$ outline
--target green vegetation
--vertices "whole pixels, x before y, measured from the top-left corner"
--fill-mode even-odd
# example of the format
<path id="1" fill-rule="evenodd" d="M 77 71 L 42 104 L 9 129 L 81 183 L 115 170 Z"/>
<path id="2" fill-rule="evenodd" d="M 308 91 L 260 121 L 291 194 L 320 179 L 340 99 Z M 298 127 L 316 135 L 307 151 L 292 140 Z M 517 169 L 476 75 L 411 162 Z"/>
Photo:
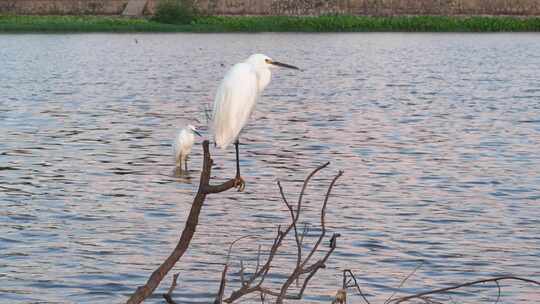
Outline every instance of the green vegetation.
<path id="1" fill-rule="evenodd" d="M 540 31 L 540 17 L 525 18 L 509 17 L 460 17 L 426 16 L 375 17 L 357 16 L 331 16 L 309 17 L 263 16 L 228 17 L 222 16 L 194 16 L 188 24 L 181 24 L 186 21 L 169 20 L 172 24 L 155 21 L 157 17 L 153 19 L 138 19 L 117 17 L 95 16 L 0 16 L 0 32 L 272 32 L 375 32 L 379 31 L 428 32 L 489 32 L 512 31 Z"/>
<path id="2" fill-rule="evenodd" d="M 432 16 L 409 16 L 387 17 L 347 16 L 294 17 L 269 16 L 265 17 L 207 17 L 198 19 L 191 25 L 212 28 L 221 31 L 230 31 L 253 32 L 268 31 L 285 32 L 289 31 L 300 32 L 369 32 L 388 31 L 393 32 L 397 31 L 412 32 L 487 32 L 510 31 L 540 31 L 540 18 L 483 17 L 454 17 Z"/>
<path id="3" fill-rule="evenodd" d="M 145 19 L 138 19 L 115 17 L 91 16 L 0 16 L 0 32 L 157 32 L 176 31 L 178 26 L 149 21 Z"/>
<path id="4" fill-rule="evenodd" d="M 199 14 L 193 0 L 160 0 L 157 6 L 155 15 L 152 19 L 158 22 L 170 24 L 189 24 L 197 18 Z"/>

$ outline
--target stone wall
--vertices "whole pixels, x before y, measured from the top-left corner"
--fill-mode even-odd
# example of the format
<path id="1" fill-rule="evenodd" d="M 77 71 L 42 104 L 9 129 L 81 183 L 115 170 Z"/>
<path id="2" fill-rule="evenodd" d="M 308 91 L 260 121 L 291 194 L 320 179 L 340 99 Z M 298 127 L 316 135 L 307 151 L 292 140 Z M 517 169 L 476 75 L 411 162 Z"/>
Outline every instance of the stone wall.
<path id="1" fill-rule="evenodd" d="M 202 10 L 212 14 L 245 15 L 309 15 L 332 14 L 336 13 L 362 15 L 402 15 L 406 14 L 455 15 L 540 15 L 540 0 L 198 0 L 198 5 Z M 0 13 L 37 14 L 120 14 L 129 0 L 0 0 Z M 150 14 L 154 11 L 157 0 L 149 0 L 146 11 Z"/>
<path id="2" fill-rule="evenodd" d="M 0 13 L 31 14 L 113 14 L 120 14 L 127 3 L 127 0 L 0 0 Z"/>
<path id="3" fill-rule="evenodd" d="M 269 15 L 314 15 L 339 13 L 343 14 L 366 15 L 417 15 L 421 14 L 440 15 L 465 15 L 469 14 L 496 15 L 540 15 L 540 0 L 198 0 L 199 5 L 202 9 L 215 14 L 246 14 Z"/>

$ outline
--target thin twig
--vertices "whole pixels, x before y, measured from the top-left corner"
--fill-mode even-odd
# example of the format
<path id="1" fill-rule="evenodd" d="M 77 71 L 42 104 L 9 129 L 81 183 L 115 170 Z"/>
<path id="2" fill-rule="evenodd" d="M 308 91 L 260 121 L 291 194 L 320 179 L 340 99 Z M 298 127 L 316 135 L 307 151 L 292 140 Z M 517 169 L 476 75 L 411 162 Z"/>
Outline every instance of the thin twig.
<path id="1" fill-rule="evenodd" d="M 173 279 L 171 285 L 166 294 L 163 294 L 163 296 L 168 304 L 176 304 L 176 303 L 172 298 L 172 294 L 177 285 L 177 281 L 179 274 L 180 273 L 177 273 L 173 275 Z"/>
<path id="2" fill-rule="evenodd" d="M 280 182 L 278 179 L 277 183 L 281 197 L 283 201 L 289 210 L 291 216 L 291 220 L 294 232 L 294 235 L 297 247 L 297 262 L 296 260 L 297 267 L 299 267 L 301 260 L 302 253 L 301 252 L 302 249 L 301 246 L 300 238 L 298 233 L 297 226 L 296 224 L 300 215 L 300 206 L 299 204 L 296 212 L 296 216 L 293 208 L 288 202 L 284 193 L 283 187 L 282 187 Z M 307 179 L 304 183 L 305 186 L 307 182 Z"/>
<path id="3" fill-rule="evenodd" d="M 362 291 L 357 281 L 355 276 L 352 272 L 351 270 L 347 269 L 343 271 L 343 289 L 345 289 L 351 287 L 356 287 L 360 295 L 365 302 L 365 303 L 370 304 L 369 300 L 367 298 Z M 347 272 L 351 277 L 351 278 L 354 282 L 354 284 L 353 286 L 349 285 L 349 281 L 346 280 L 346 276 Z"/>
<path id="4" fill-rule="evenodd" d="M 501 296 L 501 289 L 500 285 L 498 281 L 495 281 L 496 285 L 497 285 L 498 291 L 497 298 L 494 304 L 498 304 Z"/>
<path id="5" fill-rule="evenodd" d="M 344 171 L 339 171 L 337 175 L 335 176 L 330 185 L 328 188 L 321 211 L 320 219 L 321 223 L 321 229 L 322 231 L 316 243 L 312 249 L 312 250 L 305 259 L 300 267 L 304 267 L 309 261 L 317 249 L 325 235 L 326 231 L 325 221 L 326 209 L 327 203 L 330 196 L 332 190 L 337 180 L 342 176 L 343 172 Z"/>
<path id="6" fill-rule="evenodd" d="M 240 260 L 240 276 L 241 284 L 244 285 L 248 282 L 245 281 L 244 272 L 245 268 L 244 270 L 243 260 Z"/>
<path id="7" fill-rule="evenodd" d="M 323 259 L 316 262 L 308 267 L 306 265 L 310 259 L 317 250 L 322 241 L 325 236 L 326 232 L 325 220 L 327 203 L 333 188 L 336 182 L 342 175 L 344 171 L 339 171 L 337 175 L 334 177 L 327 190 L 321 211 L 320 219 L 321 221 L 321 232 L 317 241 L 308 255 L 303 262 L 297 264 L 295 268 L 283 285 L 282 284 L 280 295 L 275 302 L 278 304 L 282 303 L 287 294 L 288 289 L 290 286 L 300 275 L 308 273 L 308 275 L 304 280 L 303 284 L 295 298 L 301 298 L 309 281 L 319 269 L 325 267 L 325 262 L 335 249 L 335 243 L 339 234 L 334 234 L 330 240 L 331 248 L 324 257 Z M 302 191 L 304 191 L 307 184 L 305 181 Z M 311 173 L 308 177 L 308 180 L 315 174 Z M 301 204 L 301 198 L 303 194 L 302 192 L 298 202 Z M 328 163 L 320 167 L 322 170 Z M 298 208 L 298 213 L 301 211 Z"/>
<path id="8" fill-rule="evenodd" d="M 326 167 L 330 164 L 330 162 L 326 162 L 326 163 L 320 166 L 311 172 L 305 180 L 302 187 L 301 191 L 299 195 L 297 207 L 297 213 L 298 215 L 298 210 L 300 210 L 301 205 L 305 191 L 309 182 L 314 175 L 321 170 Z"/>
<path id="9" fill-rule="evenodd" d="M 432 298 L 426 297 L 420 297 L 419 299 L 423 300 L 426 304 L 444 304 L 444 303 L 437 301 L 433 300 Z"/>
<path id="10" fill-rule="evenodd" d="M 422 261 L 414 268 L 415 269 L 411 272 L 402 280 L 397 288 L 391 295 L 384 303 L 385 304 L 389 303 L 393 297 L 394 297 L 398 290 L 402 288 L 402 287 L 409 278 L 416 273 L 416 272 L 424 263 L 424 261 Z"/>
<path id="11" fill-rule="evenodd" d="M 214 301 L 214 304 L 220 304 L 222 303 L 226 285 L 226 278 L 228 270 L 230 258 L 232 251 L 234 245 L 239 241 L 247 238 L 254 237 L 256 236 L 252 235 L 247 235 L 238 238 L 232 241 L 229 247 L 226 260 L 222 274 L 220 282 L 220 285 L 218 293 Z M 243 275 L 243 271 L 241 274 L 242 280 L 242 285 L 244 282 Z M 243 270 L 243 265 L 242 267 L 242 272 Z"/>
<path id="12" fill-rule="evenodd" d="M 254 238 L 258 236 L 254 235 L 246 235 L 241 237 L 240 237 L 232 241 L 229 247 L 227 255 L 226 262 L 228 265 L 230 258 L 230 257 L 233 247 L 238 241 L 248 238 Z"/>
<path id="13" fill-rule="evenodd" d="M 257 262 L 256 266 L 255 273 L 257 273 L 260 267 L 260 262 L 261 250 L 261 246 L 260 243 L 258 247 L 257 258 Z"/>
<path id="14" fill-rule="evenodd" d="M 309 231 L 309 223 L 305 223 L 304 226 L 300 239 L 300 243 L 302 246 L 304 238 L 308 233 Z"/>
<path id="15" fill-rule="evenodd" d="M 502 276 L 498 277 L 473 281 L 460 284 L 445 288 L 436 289 L 436 290 L 427 291 L 408 296 L 403 297 L 394 299 L 389 302 L 394 304 L 402 303 L 409 300 L 423 297 L 427 295 L 442 293 L 453 290 L 461 288 L 489 282 L 497 282 L 503 280 L 516 280 L 533 284 L 540 286 L 540 282 L 530 279 L 520 277 L 510 276 Z"/>
<path id="16" fill-rule="evenodd" d="M 223 302 L 223 298 L 225 290 L 226 284 L 226 277 L 228 270 L 228 262 L 227 265 L 226 263 L 222 272 L 219 289 L 215 299 L 213 303 L 216 304 L 220 304 Z"/>

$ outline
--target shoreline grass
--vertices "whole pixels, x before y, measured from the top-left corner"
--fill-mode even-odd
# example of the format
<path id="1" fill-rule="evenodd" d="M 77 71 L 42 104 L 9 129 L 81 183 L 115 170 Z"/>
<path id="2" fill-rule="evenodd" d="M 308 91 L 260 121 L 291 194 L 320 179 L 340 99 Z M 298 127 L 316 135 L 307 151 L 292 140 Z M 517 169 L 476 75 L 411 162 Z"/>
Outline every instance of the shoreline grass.
<path id="1" fill-rule="evenodd" d="M 118 16 L 28 16 L 0 15 L 0 33 L 8 33 L 73 32 L 540 32 L 540 17 L 481 16 L 407 16 L 385 17 L 355 16 L 330 16 L 308 17 L 269 16 L 213 16 L 199 17 L 189 24 L 180 25 L 160 23 L 149 19 L 141 18 L 125 18 Z"/>

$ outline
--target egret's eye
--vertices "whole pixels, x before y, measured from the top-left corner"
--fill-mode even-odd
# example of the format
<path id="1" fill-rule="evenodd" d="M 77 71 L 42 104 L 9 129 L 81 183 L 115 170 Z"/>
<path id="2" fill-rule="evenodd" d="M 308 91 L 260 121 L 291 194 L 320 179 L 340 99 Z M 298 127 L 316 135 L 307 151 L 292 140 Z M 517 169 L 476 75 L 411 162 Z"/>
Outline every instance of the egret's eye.
<path id="1" fill-rule="evenodd" d="M 269 59 L 265 59 L 265 62 L 268 64 L 272 63 L 271 62 L 271 60 Z"/>

